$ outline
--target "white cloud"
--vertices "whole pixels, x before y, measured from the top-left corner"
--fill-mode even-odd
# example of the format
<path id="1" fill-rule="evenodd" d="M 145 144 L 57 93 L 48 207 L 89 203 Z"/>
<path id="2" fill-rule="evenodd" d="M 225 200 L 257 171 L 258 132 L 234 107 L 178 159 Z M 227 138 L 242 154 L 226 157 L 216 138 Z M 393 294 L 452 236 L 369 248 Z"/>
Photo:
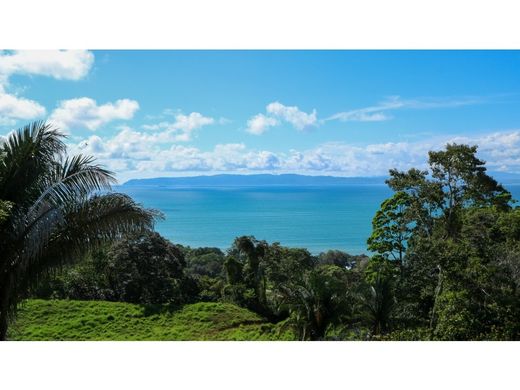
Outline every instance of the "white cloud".
<path id="1" fill-rule="evenodd" d="M 315 108 L 310 114 L 302 111 L 296 106 L 286 106 L 279 102 L 272 102 L 266 106 L 267 115 L 260 113 L 254 116 L 248 120 L 246 131 L 252 134 L 259 135 L 263 134 L 269 127 L 273 127 L 279 125 L 283 122 L 289 123 L 295 128 L 300 131 L 318 125 L 317 113 Z"/>
<path id="2" fill-rule="evenodd" d="M 10 125 L 14 125 L 16 119 L 32 119 L 44 116 L 46 111 L 44 107 L 35 101 L 10 94 L 4 92 L 0 85 L 0 124 Z"/>
<path id="3" fill-rule="evenodd" d="M 385 100 L 373 106 L 366 107 L 337 113 L 325 119 L 326 121 L 337 120 L 344 122 L 350 121 L 359 122 L 377 122 L 390 120 L 392 117 L 389 112 L 402 109 L 411 109 L 420 110 L 456 107 L 480 104 L 485 102 L 489 99 L 476 97 L 440 98 L 403 99 L 398 96 L 390 96 Z M 318 121 L 316 110 L 314 108 L 310 114 L 302 111 L 296 106 L 287 106 L 279 102 L 272 102 L 266 106 L 266 114 L 259 113 L 248 120 L 246 132 L 258 135 L 262 134 L 270 127 L 277 126 L 284 122 L 290 124 L 299 131 L 317 126 L 324 121 Z"/>
<path id="4" fill-rule="evenodd" d="M 492 170 L 520 173 L 520 130 L 513 130 L 505 132 L 497 132 L 481 135 L 477 137 L 454 137 L 448 140 L 448 142 L 464 143 L 469 144 L 475 144 L 479 145 L 479 156 L 486 161 L 486 166 Z"/>
<path id="5" fill-rule="evenodd" d="M 384 121 L 390 119 L 390 117 L 384 113 L 384 111 L 393 110 L 403 107 L 405 103 L 398 97 L 392 97 L 377 105 L 349 111 L 337 113 L 326 119 L 329 120 L 352 121 L 370 122 L 375 121 Z"/>
<path id="6" fill-rule="evenodd" d="M 90 51 L 68 50 L 30 50 L 28 51 L 0 52 L 0 77 L 5 79 L 14 74 L 20 74 L 39 75 L 62 79 L 77 80 L 85 77 L 88 73 L 94 61 L 94 56 Z"/>
<path id="7" fill-rule="evenodd" d="M 139 105 L 137 101 L 128 99 L 122 99 L 118 100 L 113 103 L 107 103 L 102 105 L 98 105 L 95 100 L 85 97 L 61 101 L 58 106 L 52 113 L 49 120 L 61 129 L 66 131 L 72 128 L 86 128 L 90 130 L 96 130 L 101 126 L 115 120 L 127 120 L 132 118 L 135 112 L 139 109 Z"/>
<path id="8" fill-rule="evenodd" d="M 384 112 L 401 109 L 428 109 L 458 107 L 483 103 L 485 99 L 473 97 L 452 98 L 432 99 L 412 99 L 404 100 L 397 96 L 392 96 L 377 105 L 358 109 L 337 113 L 326 119 L 329 120 L 351 121 L 366 122 L 385 121 L 393 118 Z"/>
<path id="9" fill-rule="evenodd" d="M 214 123 L 214 119 L 209 117 L 204 117 L 201 113 L 193 112 L 188 115 L 179 114 L 175 116 L 176 121 L 170 125 L 174 129 L 178 129 L 188 133 L 203 126 Z"/>
<path id="10" fill-rule="evenodd" d="M 258 135 L 262 134 L 270 127 L 275 126 L 279 124 L 278 120 L 274 118 L 265 116 L 264 114 L 258 114 L 251 118 L 247 123 L 247 127 L 246 131 L 252 134 Z"/>
<path id="11" fill-rule="evenodd" d="M 449 142 L 455 142 L 479 145 L 479 157 L 487 161 L 488 170 L 496 171 L 520 172 L 520 130 L 498 132 L 469 137 L 444 137 L 428 138 L 418 142 L 399 142 L 377 143 L 361 146 L 338 142 L 325 143 L 311 149 L 282 152 L 252 149 L 241 143 L 218 144 L 210 151 L 179 145 L 167 131 L 153 133 L 141 132 L 125 127 L 117 134 L 110 138 L 104 138 L 94 135 L 76 145 L 71 146 L 71 151 L 91 154 L 99 158 L 101 162 L 117 172 L 122 180 L 134 177 L 146 177 L 210 173 L 245 173 L 260 172 L 283 173 L 320 174 L 343 176 L 371 176 L 386 175 L 391 167 L 403 170 L 411 167 L 426 168 L 428 150 L 440 150 Z"/>
<path id="12" fill-rule="evenodd" d="M 270 114 L 287 122 L 293 125 L 296 129 L 300 130 L 304 130 L 306 128 L 314 126 L 317 124 L 317 114 L 315 109 L 309 114 L 299 110 L 298 106 L 286 106 L 278 102 L 273 102 L 266 107 L 266 111 Z"/>
<path id="13" fill-rule="evenodd" d="M 338 113 L 328 118 L 330 120 L 337 119 L 344 122 L 348 121 L 367 122 L 374 122 L 385 121 L 391 119 L 391 117 L 387 115 L 382 112 L 371 112 L 366 109 L 361 109 L 359 110 L 355 110 L 347 112 Z"/>
<path id="14" fill-rule="evenodd" d="M 162 137 L 171 141 L 187 141 L 191 140 L 194 131 L 204 126 L 214 124 L 216 119 L 210 117 L 206 117 L 197 112 L 193 112 L 188 115 L 186 115 L 179 113 L 175 114 L 175 122 L 162 122 L 152 125 L 144 125 L 142 129 L 154 131 L 161 130 L 163 131 Z"/>
<path id="15" fill-rule="evenodd" d="M 38 102 L 7 92 L 10 76 L 17 74 L 46 76 L 60 79 L 79 80 L 87 75 L 94 61 L 93 53 L 86 51 L 63 51 L 59 50 L 49 51 L 0 51 L 0 126 L 14 126 L 17 120 L 29 120 L 42 117 L 46 114 L 45 108 Z"/>
<path id="16" fill-rule="evenodd" d="M 270 169 L 276 169 L 278 165 L 278 156 L 273 152 L 248 150 L 243 143 L 217 144 L 212 151 L 203 151 L 194 147 L 188 147 L 175 143 L 171 134 L 166 131 L 154 133 L 136 131 L 128 127 L 123 127 L 121 131 L 111 138 L 103 139 L 97 135 L 93 135 L 75 145 L 70 145 L 70 152 L 95 155 L 100 161 L 111 169 L 122 173 L 122 177 L 126 177 L 126 172 L 135 172 L 139 176 L 148 175 L 152 173 L 193 171 L 198 172 L 223 171 L 254 171 Z"/>

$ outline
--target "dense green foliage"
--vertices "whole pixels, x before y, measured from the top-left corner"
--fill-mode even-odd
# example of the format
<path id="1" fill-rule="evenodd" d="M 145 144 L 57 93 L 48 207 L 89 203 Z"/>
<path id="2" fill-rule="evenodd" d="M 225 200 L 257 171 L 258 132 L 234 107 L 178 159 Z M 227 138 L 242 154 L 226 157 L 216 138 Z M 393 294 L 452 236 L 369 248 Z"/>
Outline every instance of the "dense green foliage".
<path id="1" fill-rule="evenodd" d="M 184 254 L 186 263 L 185 273 L 191 280 L 196 282 L 199 294 L 198 299 L 202 301 L 217 301 L 221 299 L 223 287 L 225 282 L 224 269 L 225 254 L 219 248 L 193 248 L 180 246 L 181 250 Z"/>
<path id="2" fill-rule="evenodd" d="M 389 186 L 396 192 L 393 198 L 385 202 L 374 219 L 374 232 L 369 241 L 370 248 L 379 254 L 373 258 L 395 259 L 400 272 L 393 279 L 396 303 L 393 310 L 393 328 L 398 334 L 415 329 L 424 336 L 425 328 L 429 339 L 454 340 L 474 340 L 487 339 L 516 340 L 520 338 L 520 293 L 518 279 L 520 228 L 520 209 L 512 207 L 511 194 L 486 173 L 484 162 L 476 158 L 476 147 L 452 144 L 442 151 L 429 153 L 430 172 L 412 169 L 407 172 L 390 171 Z"/>
<path id="3" fill-rule="evenodd" d="M 79 155 L 67 157 L 63 134 L 44 122 L 37 122 L 12 133 L 0 143 L 0 340 L 5 339 L 9 320 L 13 318 L 19 301 L 26 295 L 31 287 L 37 284 L 43 275 L 79 258 L 82 254 L 106 242 L 121 238 L 124 234 L 143 231 L 152 227 L 155 214 L 142 208 L 126 195 L 110 192 L 115 179 L 111 172 L 94 163 L 93 157 Z"/>
<path id="4" fill-rule="evenodd" d="M 283 247 L 276 243 L 270 245 L 264 241 L 258 241 L 252 237 L 239 237 L 235 241 L 225 261 L 226 279 L 223 298 L 257 312 L 274 322 L 282 320 L 293 329 L 298 338 L 302 340 L 321 340 L 327 338 L 327 332 L 339 327 L 355 322 L 359 325 L 366 326 L 359 313 L 355 313 L 355 309 L 362 307 L 360 290 L 369 287 L 361 271 L 367 264 L 367 256 L 352 256 L 339 251 L 330 251 L 314 257 L 305 249 Z"/>
<path id="5" fill-rule="evenodd" d="M 42 298 L 74 299 L 83 300 L 104 300 L 148 304 L 171 304 L 178 305 L 196 300 L 198 293 L 197 281 L 185 274 L 184 269 L 186 265 L 184 255 L 179 247 L 174 245 L 155 232 L 146 232 L 126 237 L 109 246 L 99 249 L 88 254 L 83 261 L 68 267 L 64 271 L 40 284 L 32 295 Z"/>

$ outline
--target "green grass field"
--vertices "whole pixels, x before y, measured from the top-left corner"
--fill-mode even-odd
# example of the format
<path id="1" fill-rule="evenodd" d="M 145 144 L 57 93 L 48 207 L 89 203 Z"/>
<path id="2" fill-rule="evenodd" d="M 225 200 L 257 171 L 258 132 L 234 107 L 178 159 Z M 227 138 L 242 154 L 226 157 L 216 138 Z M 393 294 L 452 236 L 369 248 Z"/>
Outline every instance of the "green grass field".
<path id="1" fill-rule="evenodd" d="M 9 329 L 8 340 L 166 340 L 293 340 L 292 332 L 277 325 L 267 323 L 255 313 L 228 303 L 198 303 L 185 306 L 175 311 L 159 306 L 152 307 L 125 303 L 97 301 L 47 300 L 28 300 L 21 306 L 16 321 Z"/>

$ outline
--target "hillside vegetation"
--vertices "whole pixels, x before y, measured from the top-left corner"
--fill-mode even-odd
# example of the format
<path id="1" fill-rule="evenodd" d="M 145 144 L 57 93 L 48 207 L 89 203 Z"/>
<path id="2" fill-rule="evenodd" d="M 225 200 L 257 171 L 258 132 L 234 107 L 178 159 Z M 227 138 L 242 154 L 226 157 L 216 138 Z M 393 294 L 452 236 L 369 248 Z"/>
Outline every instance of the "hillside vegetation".
<path id="1" fill-rule="evenodd" d="M 265 323 L 260 316 L 248 310 L 229 303 L 199 303 L 187 305 L 176 311 L 171 311 L 165 306 L 148 306 L 117 302 L 58 300 L 45 300 L 33 299 L 22 304 L 17 320 L 10 329 L 8 340 L 43 340 L 47 341 L 64 340 L 173 340 L 181 341 L 204 340 L 290 340 L 294 337 L 279 326 Z"/>
<path id="2" fill-rule="evenodd" d="M 330 250 L 316 256 L 303 248 L 290 248 L 250 236 L 237 236 L 225 253 L 217 247 L 193 248 L 176 245 L 152 229 L 161 212 L 143 207 L 128 196 L 111 190 L 116 178 L 87 155 L 68 156 L 63 134 L 41 121 L 12 133 L 0 146 L 0 339 L 43 340 L 258 340 L 281 339 L 316 340 L 520 340 L 520 209 L 505 186 L 486 173 L 485 162 L 477 157 L 477 146 L 448 143 L 443 150 L 429 151 L 427 169 L 390 170 L 386 182 L 393 194 L 383 202 L 372 219 L 372 234 L 366 239 L 370 257 Z"/>

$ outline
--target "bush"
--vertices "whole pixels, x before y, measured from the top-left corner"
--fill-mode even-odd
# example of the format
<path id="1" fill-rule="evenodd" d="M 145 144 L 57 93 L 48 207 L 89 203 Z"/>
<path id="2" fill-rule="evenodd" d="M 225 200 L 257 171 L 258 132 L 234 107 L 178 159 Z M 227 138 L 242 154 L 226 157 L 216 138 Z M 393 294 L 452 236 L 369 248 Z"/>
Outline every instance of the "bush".
<path id="1" fill-rule="evenodd" d="M 74 266 L 67 269 L 61 274 L 42 283 L 33 295 L 43 298 L 63 298 L 83 300 L 104 300 L 146 304 L 162 304 L 166 303 L 179 304 L 196 300 L 199 292 L 198 282 L 192 277 L 185 274 L 184 270 L 186 263 L 183 254 L 179 248 L 155 232 L 146 233 L 125 238 L 111 246 L 90 254 L 82 261 Z"/>
<path id="2" fill-rule="evenodd" d="M 223 276 L 224 253 L 219 248 L 197 248 L 193 249 L 188 247 L 182 247 L 183 252 L 186 260 L 186 265 L 185 272 L 190 275 L 195 276 L 207 276 L 213 278 L 218 278 Z"/>
<path id="3" fill-rule="evenodd" d="M 155 232 L 150 232 L 143 235 L 135 236 L 122 240 L 111 247 L 107 254 L 109 262 L 107 267 L 109 284 L 114 292 L 115 300 L 134 303 L 162 303 L 182 301 L 182 292 L 181 287 L 185 262 L 182 252 L 173 244 Z"/>

